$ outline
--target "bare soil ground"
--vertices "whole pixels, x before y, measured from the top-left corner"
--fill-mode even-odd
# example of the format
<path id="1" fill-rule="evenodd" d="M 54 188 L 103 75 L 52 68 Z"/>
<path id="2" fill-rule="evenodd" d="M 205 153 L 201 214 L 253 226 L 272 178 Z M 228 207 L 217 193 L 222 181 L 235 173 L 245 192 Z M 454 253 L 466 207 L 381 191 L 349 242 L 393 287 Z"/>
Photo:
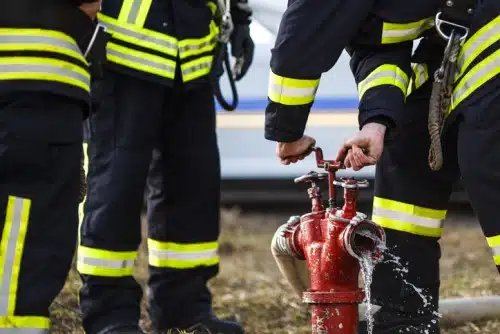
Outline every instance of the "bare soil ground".
<path id="1" fill-rule="evenodd" d="M 221 238 L 221 273 L 211 284 L 215 297 L 215 309 L 220 316 L 229 317 L 242 322 L 249 334 L 265 334 L 310 333 L 310 322 L 307 306 L 302 304 L 295 296 L 280 275 L 269 250 L 270 241 L 277 226 L 284 221 L 276 216 L 250 215 L 241 215 L 237 210 L 223 211 L 223 234 Z M 445 297 L 460 296 L 478 296 L 500 294 L 500 280 L 484 238 L 477 224 L 471 220 L 467 226 L 451 224 L 446 227 L 441 243 L 443 247 L 441 296 Z M 73 271 L 69 277 L 65 288 L 53 306 L 54 333 L 84 333 L 81 329 L 76 296 L 80 283 Z M 444 329 L 442 334 L 496 334 L 500 333 L 500 319 L 492 321 L 485 321 Z M 143 283 L 146 276 L 145 259 L 143 253 L 136 277 Z M 145 316 L 142 324 L 147 328 L 148 322 Z"/>

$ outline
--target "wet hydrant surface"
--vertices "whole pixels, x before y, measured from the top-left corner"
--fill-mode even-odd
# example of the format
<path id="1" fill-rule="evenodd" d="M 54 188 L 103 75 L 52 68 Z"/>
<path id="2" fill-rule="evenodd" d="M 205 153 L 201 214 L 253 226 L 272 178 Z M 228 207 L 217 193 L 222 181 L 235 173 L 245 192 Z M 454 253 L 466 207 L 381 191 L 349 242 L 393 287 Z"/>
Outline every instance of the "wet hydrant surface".
<path id="1" fill-rule="evenodd" d="M 326 172 L 311 172 L 295 179 L 295 183 L 307 183 L 309 187 L 307 191 L 312 205 L 311 212 L 300 217 L 293 217 L 277 231 L 276 240 L 277 247 L 282 253 L 306 262 L 310 277 L 309 288 L 303 292 L 303 302 L 310 304 L 312 313 L 312 334 L 357 334 L 359 320 L 358 305 L 365 298 L 365 293 L 358 285 L 360 270 L 360 263 L 363 257 L 369 257 L 375 263 L 382 259 L 382 250 L 385 244 L 385 235 L 383 229 L 356 211 L 356 203 L 359 189 L 368 186 L 368 182 L 351 179 L 335 179 L 335 173 L 342 167 L 339 162 L 324 160 L 321 148 L 315 148 L 317 166 Z M 324 207 L 321 191 L 317 183 L 328 181 L 328 207 Z M 344 188 L 344 205 L 340 209 L 336 204 L 336 186 Z M 278 263 L 282 271 L 283 263 Z"/>

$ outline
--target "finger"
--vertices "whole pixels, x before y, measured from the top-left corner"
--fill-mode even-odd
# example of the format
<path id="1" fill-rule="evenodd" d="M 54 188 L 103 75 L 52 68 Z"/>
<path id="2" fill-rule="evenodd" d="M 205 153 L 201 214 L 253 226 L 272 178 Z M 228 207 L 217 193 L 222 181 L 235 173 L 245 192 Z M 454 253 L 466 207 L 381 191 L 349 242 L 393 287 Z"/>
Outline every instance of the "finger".
<path id="1" fill-rule="evenodd" d="M 359 155 L 362 155 L 360 148 L 356 145 L 353 145 L 352 148 L 352 160 L 355 162 L 352 164 L 358 167 L 362 165 L 362 156 Z"/>
<path id="2" fill-rule="evenodd" d="M 287 159 L 282 159 L 281 162 L 283 165 L 289 165 L 290 163 L 291 162 Z"/>
<path id="3" fill-rule="evenodd" d="M 342 161 L 346 160 L 348 153 L 348 152 L 350 148 L 348 145 L 344 144 L 343 144 L 339 150 L 337 154 L 336 159 L 338 161 Z"/>
<path id="4" fill-rule="evenodd" d="M 352 167 L 350 157 L 350 149 L 349 152 L 348 150 L 344 159 L 344 164 L 346 168 L 350 168 Z"/>

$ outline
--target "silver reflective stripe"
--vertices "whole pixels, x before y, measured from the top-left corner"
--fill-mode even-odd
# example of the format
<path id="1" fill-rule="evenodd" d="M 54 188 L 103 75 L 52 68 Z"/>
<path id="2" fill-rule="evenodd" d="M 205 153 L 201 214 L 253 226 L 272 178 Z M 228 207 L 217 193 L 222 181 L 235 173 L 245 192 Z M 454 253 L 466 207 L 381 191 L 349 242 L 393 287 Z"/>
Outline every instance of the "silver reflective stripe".
<path id="1" fill-rule="evenodd" d="M 415 64 L 414 68 L 415 78 L 415 87 L 418 88 L 424 84 L 427 81 L 428 77 L 428 76 L 425 64 Z"/>
<path id="2" fill-rule="evenodd" d="M 493 252 L 494 257 L 495 256 L 499 256 L 500 254 L 500 246 L 494 246 L 496 247 L 491 247 Z"/>
<path id="3" fill-rule="evenodd" d="M 195 65 L 189 66 L 182 68 L 182 74 L 184 75 L 188 75 L 194 73 L 203 69 L 210 68 L 212 62 L 210 61 L 206 61 L 208 62 L 202 62 Z"/>
<path id="4" fill-rule="evenodd" d="M 210 250 L 190 252 L 178 252 L 170 250 L 156 250 L 149 248 L 149 255 L 161 259 L 168 259 L 183 260 L 187 261 L 192 260 L 205 260 L 214 258 L 218 255 L 217 250 Z"/>
<path id="5" fill-rule="evenodd" d="M 118 260 L 100 259 L 89 257 L 81 256 L 81 254 L 78 258 L 78 262 L 87 265 L 104 268 L 115 269 L 133 268 L 135 265 L 135 260 L 131 259 L 132 260 Z"/>
<path id="6" fill-rule="evenodd" d="M 439 219 L 435 219 L 418 216 L 382 208 L 374 206 L 373 209 L 373 216 L 378 216 L 396 220 L 420 226 L 434 228 L 441 228 L 443 225 L 443 221 Z"/>
<path id="7" fill-rule="evenodd" d="M 477 65 L 470 70 L 474 71 L 475 68 L 480 66 L 484 62 L 489 62 L 480 68 L 470 76 L 464 76 L 457 85 L 455 90 L 452 96 L 452 108 L 454 108 L 462 101 L 472 93 L 471 89 L 477 90 L 485 81 L 485 77 L 492 74 L 497 75 L 499 70 L 500 64 L 500 50 L 497 51 L 485 59 Z"/>
<path id="8" fill-rule="evenodd" d="M 397 26 L 387 29 L 382 30 L 382 39 L 391 38 L 396 38 L 401 39 L 409 37 L 418 36 L 424 31 L 431 26 L 435 24 L 433 19 L 427 19 L 421 21 L 419 25 L 411 28 L 406 28 L 405 25 L 407 24 L 393 24 Z M 399 25 L 401 25 L 401 28 L 395 28 Z M 408 23 L 409 26 L 413 23 Z"/>
<path id="9" fill-rule="evenodd" d="M 53 74 L 74 79 L 81 82 L 86 86 L 90 86 L 90 78 L 78 72 L 72 70 L 66 67 L 63 67 L 45 64 L 0 64 L 0 73 L 4 73 L 8 72 L 15 73 L 40 73 Z"/>
<path id="10" fill-rule="evenodd" d="M 384 78 L 394 79 L 402 84 L 406 87 L 408 86 L 408 82 L 406 78 L 400 75 L 398 72 L 390 70 L 384 70 L 374 73 L 370 74 L 366 79 L 361 82 L 360 83 L 358 89 L 360 97 L 361 98 L 364 94 L 366 89 L 373 81 Z M 369 87 L 372 88 L 374 87 Z"/>
<path id="11" fill-rule="evenodd" d="M 271 81 L 269 83 L 269 91 L 276 94 L 281 96 L 301 98 L 305 98 L 314 97 L 317 90 L 317 87 L 300 88 L 295 88 L 284 86 L 282 86 Z"/>
<path id="12" fill-rule="evenodd" d="M 183 53 L 185 52 L 199 50 L 212 45 L 216 42 L 216 38 L 215 37 L 207 41 L 197 44 L 191 44 L 179 47 L 179 52 Z"/>
<path id="13" fill-rule="evenodd" d="M 164 52 L 169 54 L 173 52 L 176 53 L 177 51 L 177 45 L 165 40 L 161 39 L 142 33 L 124 28 L 112 23 L 105 21 L 100 22 L 108 28 L 111 33 L 115 32 L 121 34 L 137 39 L 141 41 L 148 42 L 156 45 L 162 48 L 166 48 L 170 50 L 170 52 Z M 139 44 L 138 46 L 145 47 Z"/>
<path id="14" fill-rule="evenodd" d="M 149 67 L 162 71 L 171 72 L 173 75 L 175 72 L 175 68 L 170 65 L 162 63 L 158 63 L 153 61 L 138 57 L 134 56 L 130 54 L 119 51 L 110 47 L 108 47 L 107 51 L 108 55 L 117 57 L 117 58 L 125 60 L 132 63 Z"/>
<path id="15" fill-rule="evenodd" d="M 34 328 L 0 328 L 0 334 L 48 334 L 49 330 L 48 329 Z"/>
<path id="16" fill-rule="evenodd" d="M 465 64 L 470 64 L 473 60 L 474 54 L 480 49 L 485 49 L 500 39 L 500 24 L 495 24 L 489 29 L 482 33 L 477 31 L 478 37 L 470 44 L 466 44 L 463 49 L 463 53 L 459 56 L 458 63 L 458 67 L 459 71 L 458 75 L 462 73 L 466 68 L 464 68 Z"/>
<path id="17" fill-rule="evenodd" d="M 28 200 L 22 198 L 14 197 L 14 204 L 12 222 L 10 231 L 3 231 L 9 233 L 9 237 L 7 242 L 5 256 L 5 262 L 1 272 L 2 281 L 0 287 L 0 316 L 8 315 L 9 296 L 9 292 L 12 282 L 11 282 L 14 270 L 14 262 L 18 240 L 22 223 L 22 215 L 24 207 Z"/>
<path id="18" fill-rule="evenodd" d="M 48 36 L 38 36 L 20 35 L 14 34 L 12 35 L 0 35 L 0 45 L 13 44 L 31 44 L 38 45 L 43 44 L 51 46 L 56 46 L 70 51 L 75 52 L 81 55 L 80 50 L 76 44 L 60 38 L 56 38 Z"/>
<path id="19" fill-rule="evenodd" d="M 133 24 L 134 24 L 136 20 L 140 9 L 142 4 L 142 0 L 133 0 L 127 20 L 128 23 Z"/>

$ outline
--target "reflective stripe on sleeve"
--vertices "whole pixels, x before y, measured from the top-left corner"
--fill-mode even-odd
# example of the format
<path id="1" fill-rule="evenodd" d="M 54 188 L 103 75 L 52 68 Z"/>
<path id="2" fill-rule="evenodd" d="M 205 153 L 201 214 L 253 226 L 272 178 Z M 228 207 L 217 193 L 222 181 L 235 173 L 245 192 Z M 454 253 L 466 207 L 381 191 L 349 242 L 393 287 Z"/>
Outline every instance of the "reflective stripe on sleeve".
<path id="1" fill-rule="evenodd" d="M 496 235 L 498 236 L 487 237 L 487 242 L 489 246 L 492 250 L 492 253 L 495 265 L 500 266 L 500 235 Z"/>
<path id="2" fill-rule="evenodd" d="M 382 36 L 381 40 L 382 44 L 401 43 L 401 42 L 413 40 L 417 38 L 425 31 L 430 28 L 434 26 L 434 18 L 432 17 L 413 22 L 407 23 L 394 23 L 384 22 L 382 29 Z"/>
<path id="3" fill-rule="evenodd" d="M 477 64 L 463 76 L 453 90 L 450 109 L 447 111 L 450 113 L 462 102 L 489 80 L 500 74 L 500 50 L 498 50 L 493 53 Z"/>
<path id="4" fill-rule="evenodd" d="M 446 216 L 446 210 L 439 210 L 421 207 L 414 205 L 378 197 L 374 197 L 372 218 L 374 222 L 385 228 L 406 232 L 417 235 L 432 237 L 440 237 L 442 232 L 443 222 Z"/>
<path id="5" fill-rule="evenodd" d="M 475 33 L 466 42 L 461 49 L 458 60 L 458 75 L 462 74 L 477 57 L 485 50 L 489 47 L 496 42 L 500 40 L 500 16 L 498 16 L 480 29 Z"/>
<path id="6" fill-rule="evenodd" d="M 219 264 L 218 247 L 218 242 L 190 243 L 185 244 L 169 242 L 163 242 L 151 239 L 148 239 L 148 245 L 149 263 L 151 266 L 163 268 L 186 269 L 194 268 L 202 266 L 211 266 Z"/>
<path id="7" fill-rule="evenodd" d="M 77 65 L 64 61 L 50 58 L 32 57 L 0 57 L 0 80 L 39 80 L 54 81 L 78 87 L 90 93 L 90 74 Z"/>
<path id="8" fill-rule="evenodd" d="M 363 80 L 358 84 L 358 89 L 359 99 L 361 100 L 363 96 L 369 89 L 377 87 L 384 85 L 390 85 L 398 87 L 402 92 L 406 96 L 409 80 L 407 74 L 396 65 L 385 64 L 380 66 L 374 70 Z"/>
<path id="9" fill-rule="evenodd" d="M 174 79 L 176 66 L 176 62 L 162 57 L 156 56 L 135 50 L 110 42 L 107 43 L 107 57 L 110 61 L 139 71 L 153 74 L 171 79 Z"/>
<path id="10" fill-rule="evenodd" d="M 4 226 L 0 243 L 0 333 L 39 334 L 48 332 L 50 322 L 48 318 L 35 316 L 15 316 L 17 295 L 18 291 L 18 284 L 25 241 L 28 228 L 31 204 L 31 199 L 9 196 L 6 209 Z"/>
<path id="11" fill-rule="evenodd" d="M 283 77 L 275 74 L 271 71 L 270 73 L 268 87 L 268 95 L 270 100 L 276 103 L 287 105 L 304 105 L 312 103 L 314 101 L 315 95 L 319 85 L 320 79 L 295 79 Z"/>
<path id="12" fill-rule="evenodd" d="M 409 96 L 412 92 L 416 90 L 424 84 L 429 79 L 428 68 L 427 64 L 412 63 L 412 70 L 413 74 L 410 80 L 408 85 L 407 94 L 405 95 Z"/>
<path id="13" fill-rule="evenodd" d="M 77 266 L 77 270 L 82 274 L 97 276 L 116 277 L 130 276 L 133 274 L 135 266 L 135 261 L 139 252 L 135 251 L 114 251 L 92 248 L 84 246 L 79 246 L 78 249 Z"/>
<path id="14" fill-rule="evenodd" d="M 0 51 L 46 51 L 64 55 L 76 59 L 84 64 L 88 64 L 86 60 L 83 56 L 77 44 L 72 38 L 65 34 L 57 31 L 37 29 L 20 29 L 0 28 Z"/>

